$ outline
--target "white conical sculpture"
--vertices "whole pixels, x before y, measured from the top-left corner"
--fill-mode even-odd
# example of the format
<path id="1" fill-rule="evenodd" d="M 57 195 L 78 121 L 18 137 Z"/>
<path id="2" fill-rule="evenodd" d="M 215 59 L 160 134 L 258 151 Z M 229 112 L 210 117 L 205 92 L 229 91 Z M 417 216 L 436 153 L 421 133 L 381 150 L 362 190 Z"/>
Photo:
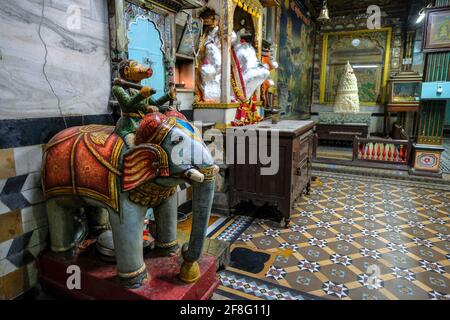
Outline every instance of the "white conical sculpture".
<path id="1" fill-rule="evenodd" d="M 334 112 L 341 113 L 345 112 L 347 113 L 351 112 L 355 113 L 359 112 L 359 99 L 358 90 L 357 79 L 353 70 L 349 62 L 348 61 L 338 87 L 334 107 Z"/>

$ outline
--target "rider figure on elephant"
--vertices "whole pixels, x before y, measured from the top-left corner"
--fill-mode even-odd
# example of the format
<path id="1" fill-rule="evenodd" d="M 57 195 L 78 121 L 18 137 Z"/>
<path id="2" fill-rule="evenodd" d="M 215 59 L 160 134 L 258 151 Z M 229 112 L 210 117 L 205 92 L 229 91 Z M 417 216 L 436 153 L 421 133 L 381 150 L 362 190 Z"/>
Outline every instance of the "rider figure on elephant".
<path id="1" fill-rule="evenodd" d="M 121 111 L 121 118 L 117 121 L 115 132 L 125 141 L 126 145 L 130 148 L 134 146 L 135 134 L 144 115 L 147 113 L 158 111 L 164 112 L 168 110 L 175 110 L 172 106 L 164 108 L 163 106 L 167 101 L 176 99 L 176 91 L 173 85 L 168 93 L 156 100 L 150 97 L 156 92 L 148 86 L 143 86 L 138 90 L 141 81 L 152 76 L 153 70 L 149 67 L 144 66 L 133 60 L 123 60 L 119 65 L 119 72 L 120 78 L 115 80 L 112 89 L 113 94 L 117 98 Z"/>

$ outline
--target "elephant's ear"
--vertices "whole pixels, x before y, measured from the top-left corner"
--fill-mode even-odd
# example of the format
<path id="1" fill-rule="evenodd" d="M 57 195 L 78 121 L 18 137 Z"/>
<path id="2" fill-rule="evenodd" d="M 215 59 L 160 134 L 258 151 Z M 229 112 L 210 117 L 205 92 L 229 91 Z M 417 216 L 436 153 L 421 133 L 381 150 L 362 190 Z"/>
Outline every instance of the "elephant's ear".
<path id="1" fill-rule="evenodd" d="M 165 177 L 169 176 L 168 158 L 166 153 L 163 148 L 158 145 L 152 144 L 141 144 L 128 151 L 124 156 L 123 175 L 123 190 L 128 191 L 132 190 L 141 185 L 154 179 L 159 176 Z"/>

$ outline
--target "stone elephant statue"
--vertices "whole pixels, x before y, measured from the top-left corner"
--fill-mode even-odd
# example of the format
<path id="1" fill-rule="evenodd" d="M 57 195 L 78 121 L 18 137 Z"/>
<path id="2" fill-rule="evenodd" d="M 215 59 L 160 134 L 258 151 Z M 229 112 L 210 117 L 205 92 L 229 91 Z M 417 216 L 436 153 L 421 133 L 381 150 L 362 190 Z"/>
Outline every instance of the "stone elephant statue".
<path id="1" fill-rule="evenodd" d="M 137 287 L 143 284 L 148 278 L 143 256 L 143 243 L 142 239 L 145 214 L 148 208 L 153 207 L 156 225 L 155 247 L 168 254 L 177 251 L 177 203 L 176 186 L 187 181 L 193 186 L 193 222 L 189 243 L 184 244 L 181 251 L 183 259 L 180 271 L 180 279 L 187 283 L 196 281 L 201 276 L 197 261 L 201 255 L 214 194 L 214 177 L 218 170 L 198 130 L 179 113 L 171 110 L 166 115 L 156 112 L 145 115 L 136 133 L 136 145 L 128 150 L 121 138 L 116 135 L 112 126 L 92 125 L 68 128 L 55 135 L 45 147 L 42 172 L 42 182 L 48 215 L 52 252 L 64 252 L 74 248 L 74 223 L 73 214 L 81 208 L 94 207 L 107 209 L 113 236 L 119 278 L 126 287 Z"/>

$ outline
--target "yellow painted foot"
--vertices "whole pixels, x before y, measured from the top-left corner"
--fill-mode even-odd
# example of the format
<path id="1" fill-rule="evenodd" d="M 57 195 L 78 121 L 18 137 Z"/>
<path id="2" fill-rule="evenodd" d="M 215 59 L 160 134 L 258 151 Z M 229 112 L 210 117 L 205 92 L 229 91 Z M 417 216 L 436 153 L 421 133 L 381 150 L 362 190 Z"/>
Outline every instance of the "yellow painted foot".
<path id="1" fill-rule="evenodd" d="M 190 262 L 184 261 L 181 266 L 179 278 L 184 282 L 187 283 L 192 283 L 196 281 L 200 278 L 200 268 L 198 263 L 196 262 Z"/>

